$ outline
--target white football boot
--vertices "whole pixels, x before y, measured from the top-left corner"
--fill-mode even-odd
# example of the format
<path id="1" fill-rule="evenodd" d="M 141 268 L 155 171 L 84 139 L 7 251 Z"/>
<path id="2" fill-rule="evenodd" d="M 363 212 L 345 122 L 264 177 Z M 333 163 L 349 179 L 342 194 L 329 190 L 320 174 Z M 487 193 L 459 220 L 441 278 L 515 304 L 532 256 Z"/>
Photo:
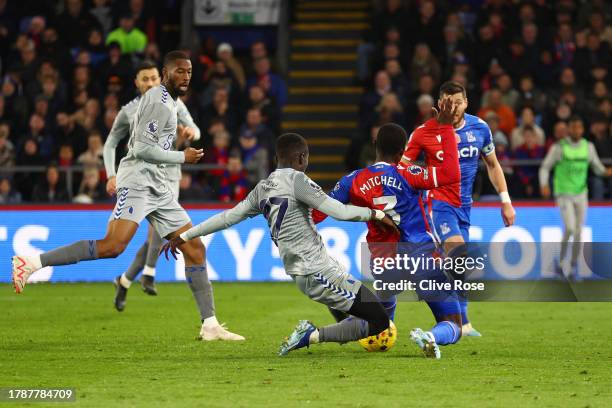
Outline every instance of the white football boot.
<path id="1" fill-rule="evenodd" d="M 224 340 L 225 341 L 241 341 L 245 340 L 245 337 L 235 333 L 228 331 L 224 323 L 221 324 L 204 326 L 206 325 L 202 324 L 202 325 L 198 339 L 204 341 Z"/>
<path id="2" fill-rule="evenodd" d="M 12 256 L 12 275 L 13 285 L 16 293 L 21 293 L 25 286 L 29 277 L 35 272 L 41 268 L 39 257 L 19 256 Z"/>

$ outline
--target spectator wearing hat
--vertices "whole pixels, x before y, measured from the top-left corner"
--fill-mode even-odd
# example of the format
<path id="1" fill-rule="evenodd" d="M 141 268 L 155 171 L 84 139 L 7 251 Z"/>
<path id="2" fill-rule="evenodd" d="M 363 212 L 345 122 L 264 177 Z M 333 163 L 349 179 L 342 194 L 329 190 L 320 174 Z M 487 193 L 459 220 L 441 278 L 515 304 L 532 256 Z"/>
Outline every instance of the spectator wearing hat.
<path id="1" fill-rule="evenodd" d="M 0 204 L 3 205 L 19 204 L 22 200 L 21 194 L 13 189 L 10 179 L 6 177 L 0 176 Z"/>
<path id="2" fill-rule="evenodd" d="M 147 36 L 140 29 L 135 27 L 134 23 L 134 19 L 131 14 L 125 14 L 120 18 L 119 27 L 109 33 L 106 40 L 107 45 L 117 41 L 121 49 L 122 54 L 126 54 L 139 53 L 143 52 L 147 44 Z"/>
<path id="3" fill-rule="evenodd" d="M 246 83 L 246 79 L 244 70 L 241 64 L 234 58 L 233 54 L 233 50 L 232 46 L 228 43 L 221 43 L 217 49 L 217 56 L 220 60 L 224 62 L 227 68 L 231 71 L 238 82 L 241 90 L 244 89 Z"/>
<path id="4" fill-rule="evenodd" d="M 261 146 L 254 132 L 247 128 L 239 135 L 239 144 L 243 166 L 247 174 L 247 179 L 251 189 L 261 180 L 267 178 L 269 171 L 269 158 L 267 149 Z"/>

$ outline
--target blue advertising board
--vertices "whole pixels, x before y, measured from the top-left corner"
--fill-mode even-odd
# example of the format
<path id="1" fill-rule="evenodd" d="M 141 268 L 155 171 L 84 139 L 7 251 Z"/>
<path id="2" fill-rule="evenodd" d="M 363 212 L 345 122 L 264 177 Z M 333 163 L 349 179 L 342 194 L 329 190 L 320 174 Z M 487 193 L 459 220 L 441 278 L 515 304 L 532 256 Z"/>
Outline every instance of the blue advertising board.
<path id="1" fill-rule="evenodd" d="M 477 207 L 472 210 L 471 240 L 485 243 L 484 248 L 491 244 L 491 252 L 497 252 L 506 244 L 522 242 L 519 258 L 510 260 L 497 256 L 481 279 L 536 279 L 552 277 L 552 262 L 554 254 L 541 250 L 542 243 L 559 242 L 562 230 L 558 208 L 550 206 L 519 206 L 517 210 L 516 226 L 503 228 L 498 207 Z M 7 262 L 14 253 L 28 255 L 38 253 L 82 239 L 101 239 L 104 235 L 110 210 L 68 207 L 57 210 L 52 209 L 0 210 L 0 258 Z M 269 232 L 264 217 L 258 216 L 226 230 L 203 238 L 207 251 L 208 270 L 212 279 L 227 281 L 262 281 L 287 280 L 277 249 L 269 238 Z M 45 268 L 32 276 L 31 281 L 67 282 L 72 281 L 109 281 L 126 269 L 146 237 L 148 225 L 143 224 L 125 252 L 116 259 L 100 260 L 73 265 Z M 366 227 L 363 223 L 340 222 L 329 219 L 317 226 L 330 254 L 347 267 L 353 275 L 359 276 L 361 245 L 365 240 Z M 582 241 L 612 242 L 612 206 L 596 206 L 589 209 Z M 168 261 L 162 258 L 157 265 L 157 280 L 162 281 L 184 280 L 183 261 Z M 189 213 L 195 224 L 217 213 L 221 209 L 190 209 Z M 0 273 L 0 282 L 10 282 L 10 268 L 6 264 Z M 586 279 L 593 275 L 583 261 L 580 266 L 580 275 Z M 506 263 L 506 268 L 495 268 L 500 263 Z M 516 268 L 507 268 L 509 262 Z"/>

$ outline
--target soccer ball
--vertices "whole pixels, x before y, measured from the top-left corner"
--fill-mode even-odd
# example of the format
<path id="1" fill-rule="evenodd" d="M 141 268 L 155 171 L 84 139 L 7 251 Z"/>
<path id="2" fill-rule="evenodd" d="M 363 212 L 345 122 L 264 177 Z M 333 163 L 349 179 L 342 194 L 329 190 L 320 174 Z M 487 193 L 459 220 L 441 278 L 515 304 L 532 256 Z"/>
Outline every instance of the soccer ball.
<path id="1" fill-rule="evenodd" d="M 368 352 L 374 352 L 378 351 L 383 352 L 388 350 L 392 348 L 395 343 L 397 339 L 397 328 L 391 320 L 390 323 L 390 327 L 377 335 L 375 335 L 365 338 L 358 340 L 359 344 Z"/>

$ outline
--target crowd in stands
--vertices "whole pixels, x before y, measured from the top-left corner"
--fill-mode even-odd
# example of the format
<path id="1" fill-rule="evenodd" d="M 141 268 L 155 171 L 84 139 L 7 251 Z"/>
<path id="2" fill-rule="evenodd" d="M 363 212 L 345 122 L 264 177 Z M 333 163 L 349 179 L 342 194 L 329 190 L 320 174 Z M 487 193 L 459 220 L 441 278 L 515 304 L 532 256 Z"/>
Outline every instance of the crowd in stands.
<path id="1" fill-rule="evenodd" d="M 370 89 L 362 98 L 360 109 L 360 130 L 353 144 L 353 153 L 361 147 L 361 154 L 351 154 L 360 161 L 348 160 L 349 168 L 363 167 L 375 160 L 371 144 L 377 126 L 390 120 L 407 127 L 409 132 L 431 117 L 431 108 L 436 103 L 438 86 L 445 80 L 460 82 L 467 90 L 469 105 L 467 112 L 478 116 L 487 122 L 491 128 L 498 158 L 502 162 L 513 196 L 527 198 L 539 198 L 538 166 L 513 164 L 514 159 L 543 159 L 551 144 L 580 129 L 568 128 L 569 119 L 576 116 L 582 119 L 585 137 L 594 143 L 601 159 L 612 159 L 611 119 L 612 53 L 612 3 L 604 0 L 515 1 L 509 0 L 417 1 L 384 0 L 376 2 L 378 9 L 373 15 L 370 28 L 365 34 L 364 43 L 358 47 L 358 75 Z M 591 176 L 591 196 L 597 199 L 610 197 L 612 185 L 607 180 Z M 480 193 L 486 194 L 494 192 L 485 177 L 478 182 Z"/>
<path id="2" fill-rule="evenodd" d="M 155 61 L 160 68 L 164 53 L 178 47 L 178 40 L 169 43 L 164 27 L 174 24 L 178 33 L 182 1 L 108 0 L 24 0 L 16 1 L 0 0 L 0 204 L 14 204 L 22 202 L 64 202 L 93 203 L 113 200 L 105 192 L 106 175 L 103 167 L 102 150 L 107 135 L 119 110 L 137 95 L 134 85 L 135 68 L 144 60 Z M 206 151 L 204 163 L 212 165 L 213 170 L 185 173 L 180 184 L 182 200 L 216 200 L 231 201 L 241 199 L 257 181 L 267 176 L 272 162 L 274 142 L 279 130 L 282 105 L 287 103 L 287 88 L 283 79 L 274 73 L 265 42 L 255 40 L 244 56 L 236 55 L 230 43 L 216 44 L 212 38 L 204 38 L 198 45 L 179 47 L 189 54 L 194 68 L 190 91 L 183 99 L 202 132 L 200 144 Z M 14 172 L 15 166 L 42 166 L 46 171 Z M 71 177 L 67 177 L 66 169 L 79 165 L 83 168 Z M 126 149 L 127 137 L 117 157 L 121 159 Z"/>

